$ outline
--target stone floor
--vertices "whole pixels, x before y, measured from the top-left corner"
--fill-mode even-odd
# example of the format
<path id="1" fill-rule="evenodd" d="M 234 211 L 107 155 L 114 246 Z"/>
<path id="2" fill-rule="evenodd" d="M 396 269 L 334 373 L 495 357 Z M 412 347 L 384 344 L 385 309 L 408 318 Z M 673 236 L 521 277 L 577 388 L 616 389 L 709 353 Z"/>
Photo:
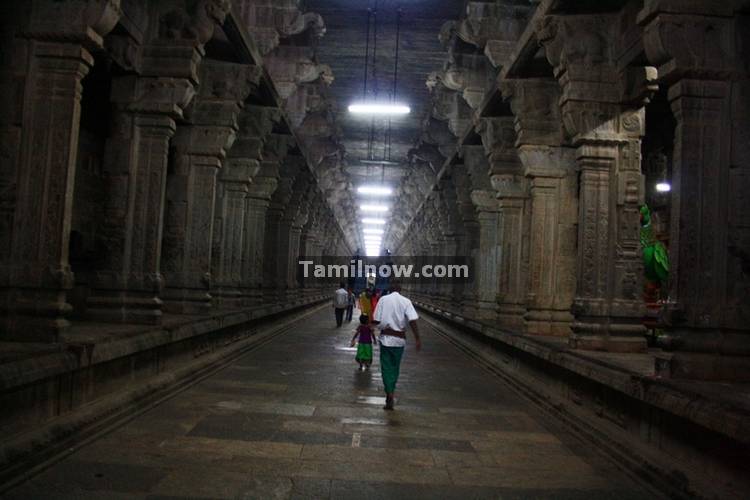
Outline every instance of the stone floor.
<path id="1" fill-rule="evenodd" d="M 397 411 L 383 412 L 382 386 L 377 361 L 370 371 L 358 372 L 349 342 L 355 323 L 336 330 L 331 312 L 326 307 L 294 329 L 70 456 L 6 494 L 8 498 L 385 498 L 622 499 L 655 498 L 653 494 L 625 477 L 611 464 L 545 416 L 423 324 L 424 349 L 418 354 L 408 346 L 397 392 Z"/>

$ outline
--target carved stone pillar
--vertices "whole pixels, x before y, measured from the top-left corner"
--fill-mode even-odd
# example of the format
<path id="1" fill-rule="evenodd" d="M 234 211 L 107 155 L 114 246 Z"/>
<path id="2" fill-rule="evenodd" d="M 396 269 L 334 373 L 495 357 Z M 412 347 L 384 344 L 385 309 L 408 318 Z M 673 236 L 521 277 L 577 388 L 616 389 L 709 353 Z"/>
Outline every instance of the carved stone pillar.
<path id="1" fill-rule="evenodd" d="M 88 299 L 88 313 L 91 318 L 106 321 L 147 323 L 156 324 L 161 323 L 163 278 L 161 272 L 161 257 L 169 142 L 176 130 L 176 120 L 183 118 L 183 111 L 194 96 L 198 78 L 198 68 L 204 54 L 203 46 L 212 36 L 216 25 L 222 24 L 229 6 L 229 2 L 219 2 L 209 10 L 205 4 L 189 5 L 185 1 L 167 4 L 149 4 L 153 23 L 149 25 L 148 42 L 143 48 L 139 74 L 115 78 L 112 87 L 112 101 L 116 104 L 115 127 L 106 145 L 105 178 L 107 189 L 103 235 L 107 249 L 107 255 L 100 268 L 93 273 L 91 292 Z"/>
<path id="2" fill-rule="evenodd" d="M 461 294 L 461 313 L 466 317 L 477 317 L 478 309 L 478 297 L 477 293 L 479 266 L 478 268 L 479 225 L 471 198 L 471 187 L 465 165 L 455 165 L 452 177 L 454 181 L 458 208 L 464 230 L 460 250 L 461 254 L 469 258 L 472 266 L 473 280 L 458 287 L 456 292 Z"/>
<path id="3" fill-rule="evenodd" d="M 526 209 L 527 199 L 526 185 L 521 166 L 515 147 L 514 117 L 508 116 L 482 119 L 478 126 L 489 164 L 488 172 L 497 201 L 498 219 L 497 233 L 498 257 L 498 288 L 496 297 L 498 320 L 500 327 L 521 331 L 524 326 L 527 252 L 528 242 Z"/>
<path id="4" fill-rule="evenodd" d="M 472 188 L 470 195 L 476 211 L 479 228 L 479 242 L 475 275 L 477 279 L 478 307 L 478 315 L 479 319 L 496 320 L 496 301 L 498 290 L 498 266 L 500 249 L 498 239 L 499 205 L 489 177 L 489 168 L 483 146 L 463 146 L 464 159 Z"/>
<path id="5" fill-rule="evenodd" d="M 590 15 L 586 16 L 547 16 L 539 27 L 539 37 L 562 89 L 561 106 L 563 121 L 577 149 L 576 160 L 580 171 L 577 292 L 573 309 L 575 317 L 570 345 L 577 348 L 627 352 L 637 352 L 646 350 L 645 328 L 642 323 L 645 307 L 641 294 L 643 273 L 639 236 L 639 210 L 643 195 L 640 165 L 640 138 L 643 133 L 645 101 L 655 89 L 653 68 L 629 68 L 623 73 L 618 72 L 613 49 L 606 42 L 618 36 L 618 23 L 615 15 Z M 573 32 L 588 40 L 584 51 Z"/>
<path id="6" fill-rule="evenodd" d="M 750 260 L 750 211 L 747 204 L 747 194 L 750 190 L 748 125 L 750 119 L 750 86 L 748 82 L 748 46 L 741 43 L 748 38 L 747 17 L 733 11 L 740 5 L 729 2 L 690 6 L 648 1 L 638 19 L 644 30 L 644 43 L 649 60 L 658 65 L 660 82 L 670 87 L 668 95 L 676 122 L 671 202 L 670 269 L 668 321 L 672 326 L 666 330 L 665 348 L 671 352 L 658 367 L 662 376 L 708 380 L 750 381 L 750 274 L 747 267 Z"/>
<path id="7" fill-rule="evenodd" d="M 173 142 L 175 162 L 167 179 L 167 200 L 162 259 L 166 285 L 163 295 L 166 310 L 182 313 L 196 313 L 207 312 L 211 305 L 210 286 L 210 274 L 217 172 L 235 139 L 238 128 L 237 117 L 244 99 L 249 95 L 252 86 L 257 85 L 261 75 L 260 68 L 252 66 L 204 62 L 200 90 L 189 116 L 190 124 L 179 127 Z"/>
<path id="8" fill-rule="evenodd" d="M 263 271 L 264 261 L 264 244 L 266 236 L 266 225 L 267 213 L 271 198 L 277 186 L 278 163 L 263 161 L 261 165 L 259 174 L 254 177 L 249 188 L 246 204 L 245 245 L 242 284 L 245 305 L 256 306 L 262 304 Z"/>
<path id="9" fill-rule="evenodd" d="M 0 256 L 0 340 L 55 342 L 70 327 L 67 317 L 72 308 L 67 301 L 67 291 L 73 287 L 73 277 L 68 258 L 81 106 L 82 80 L 95 61 L 89 51 L 102 48 L 102 37 L 114 27 L 120 14 L 118 0 L 102 5 L 92 0 L 73 4 L 48 1 L 35 2 L 30 8 L 30 24 L 20 27 L 18 45 L 24 44 L 28 63 L 20 115 L 20 137 L 11 133 L 3 139 L 3 151 L 19 150 L 16 158 L 2 158 L 11 165 L 3 166 L 16 177 L 0 194 L 3 202 L 10 201 L 13 219 L 0 227 L 4 251 Z"/>
<path id="10" fill-rule="evenodd" d="M 265 246 L 264 251 L 264 277 L 263 281 L 264 291 L 264 303 L 274 304 L 284 300 L 285 296 L 287 271 L 289 256 L 290 220 L 283 218 L 288 208 L 293 192 L 294 180 L 299 170 L 297 160 L 292 160 L 288 156 L 281 168 L 277 188 L 271 200 L 267 213 Z"/>

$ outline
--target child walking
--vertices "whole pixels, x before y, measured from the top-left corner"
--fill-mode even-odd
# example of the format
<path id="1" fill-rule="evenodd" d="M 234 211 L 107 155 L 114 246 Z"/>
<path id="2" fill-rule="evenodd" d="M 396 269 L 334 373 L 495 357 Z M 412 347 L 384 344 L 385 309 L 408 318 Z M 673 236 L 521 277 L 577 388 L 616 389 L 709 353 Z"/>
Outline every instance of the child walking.
<path id="1" fill-rule="evenodd" d="M 361 315 L 359 319 L 360 323 L 356 330 L 351 342 L 351 346 L 354 347 L 358 340 L 355 361 L 359 363 L 360 370 L 369 368 L 372 362 L 374 334 L 372 327 L 369 326 L 369 318 L 365 315 Z"/>

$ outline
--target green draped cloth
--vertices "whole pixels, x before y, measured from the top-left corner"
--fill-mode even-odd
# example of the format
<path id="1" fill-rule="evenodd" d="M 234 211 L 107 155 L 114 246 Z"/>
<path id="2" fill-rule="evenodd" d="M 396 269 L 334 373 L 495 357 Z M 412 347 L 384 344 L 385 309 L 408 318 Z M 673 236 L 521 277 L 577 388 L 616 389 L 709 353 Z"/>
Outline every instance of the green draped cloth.
<path id="1" fill-rule="evenodd" d="M 404 351 L 404 347 L 387 347 L 380 344 L 380 366 L 382 378 L 386 394 L 394 394 L 397 381 L 399 376 L 401 359 Z"/>
<path id="2" fill-rule="evenodd" d="M 359 343 L 357 349 L 355 360 L 358 362 L 371 362 L 373 357 L 373 349 L 372 344 L 367 344 Z"/>

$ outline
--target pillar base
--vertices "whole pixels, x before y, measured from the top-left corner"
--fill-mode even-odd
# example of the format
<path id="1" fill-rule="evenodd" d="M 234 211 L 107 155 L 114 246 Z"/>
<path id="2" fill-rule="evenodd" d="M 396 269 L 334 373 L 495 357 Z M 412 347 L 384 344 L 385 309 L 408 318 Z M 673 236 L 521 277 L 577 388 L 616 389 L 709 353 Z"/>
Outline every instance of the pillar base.
<path id="1" fill-rule="evenodd" d="M 525 321 L 524 316 L 526 312 L 525 308 L 519 304 L 508 303 L 498 304 L 496 311 L 496 320 L 500 328 L 516 332 L 520 332 L 525 331 Z"/>
<path id="2" fill-rule="evenodd" d="M 70 324 L 67 318 L 72 313 L 72 306 L 67 303 L 65 291 L 35 290 L 15 290 L 13 291 L 4 291 L 0 296 L 0 340 L 16 342 L 33 342 L 56 343 L 64 333 L 68 331 Z"/>
<path id="3" fill-rule="evenodd" d="M 656 359 L 656 374 L 663 378 L 689 380 L 695 380 L 717 382 L 750 382 L 750 356 L 738 356 L 717 354 L 691 353 L 682 352 L 678 353 L 669 353 L 658 355 Z"/>
<path id="4" fill-rule="evenodd" d="M 212 308 L 212 295 L 205 289 L 177 288 L 171 288 L 167 287 L 162 294 L 163 306 L 163 311 L 180 314 L 209 314 Z"/>
<path id="5" fill-rule="evenodd" d="M 112 291 L 94 290 L 88 299 L 87 315 L 89 319 L 96 321 L 120 323 L 152 324 L 157 325 L 161 324 L 163 301 L 153 292 L 119 291 Z"/>
<path id="6" fill-rule="evenodd" d="M 219 287 L 211 291 L 212 301 L 212 307 L 219 309 L 242 309 L 245 307 L 243 302 L 244 297 L 238 287 L 231 287 Z"/>
<path id="7" fill-rule="evenodd" d="M 571 326 L 574 319 L 573 315 L 567 310 L 539 309 L 530 308 L 524 316 L 525 324 L 525 333 L 529 335 L 544 335 L 565 337 L 569 337 L 571 333 Z"/>
<path id="8" fill-rule="evenodd" d="M 573 334 L 569 340 L 569 346 L 575 349 L 618 353 L 639 353 L 646 352 L 647 348 L 647 343 L 645 338 L 608 336 L 592 335 L 594 336 Z"/>
<path id="9" fill-rule="evenodd" d="M 656 363 L 657 373 L 666 378 L 713 381 L 750 382 L 750 332 L 737 330 L 714 328 L 694 328 L 676 327 L 659 337 L 657 343 L 666 351 L 658 357 Z"/>

